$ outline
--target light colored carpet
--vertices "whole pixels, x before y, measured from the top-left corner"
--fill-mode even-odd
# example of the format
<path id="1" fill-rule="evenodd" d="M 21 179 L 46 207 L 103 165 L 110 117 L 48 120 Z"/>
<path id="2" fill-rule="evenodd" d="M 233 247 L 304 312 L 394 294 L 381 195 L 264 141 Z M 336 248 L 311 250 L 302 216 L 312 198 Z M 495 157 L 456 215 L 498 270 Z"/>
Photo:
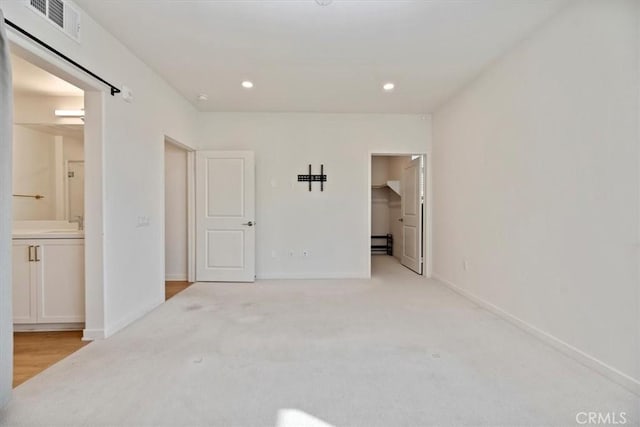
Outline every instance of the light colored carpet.
<path id="1" fill-rule="evenodd" d="M 260 281 L 255 284 L 195 284 L 112 338 L 86 347 L 17 388 L 12 402 L 0 415 L 0 425 L 161 425 L 274 426 L 281 409 L 294 409 L 336 426 L 511 425 L 574 425 L 577 411 L 627 412 L 627 426 L 639 423 L 638 397 L 435 282 L 424 280 L 386 257 L 374 257 L 375 276 L 372 280 Z"/>

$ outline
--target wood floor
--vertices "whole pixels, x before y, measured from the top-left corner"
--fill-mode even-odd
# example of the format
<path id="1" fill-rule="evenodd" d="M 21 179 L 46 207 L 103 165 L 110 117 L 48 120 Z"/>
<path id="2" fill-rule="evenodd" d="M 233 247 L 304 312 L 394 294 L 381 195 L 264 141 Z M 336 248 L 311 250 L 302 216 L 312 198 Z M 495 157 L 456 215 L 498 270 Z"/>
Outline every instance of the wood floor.
<path id="1" fill-rule="evenodd" d="M 13 384 L 14 388 L 61 360 L 90 343 L 82 340 L 82 331 L 63 331 L 61 332 L 20 332 L 14 333 L 14 367 Z M 165 282 L 165 299 L 168 300 L 189 286 L 190 282 Z"/>
<path id="2" fill-rule="evenodd" d="M 89 343 L 81 340 L 82 336 L 82 331 L 66 331 L 62 332 L 22 332 L 14 333 L 14 364 L 13 387 L 16 387 Z"/>
<path id="3" fill-rule="evenodd" d="M 171 298 L 188 287 L 191 283 L 184 281 L 173 281 L 165 283 L 165 301 Z"/>

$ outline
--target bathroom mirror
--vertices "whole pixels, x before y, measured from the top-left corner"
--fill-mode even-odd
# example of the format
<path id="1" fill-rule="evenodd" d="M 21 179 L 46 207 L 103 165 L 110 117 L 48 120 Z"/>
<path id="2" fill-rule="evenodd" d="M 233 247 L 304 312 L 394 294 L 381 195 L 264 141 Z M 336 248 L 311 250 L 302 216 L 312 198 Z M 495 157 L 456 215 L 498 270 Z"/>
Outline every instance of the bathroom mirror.
<path id="1" fill-rule="evenodd" d="M 13 221 L 48 220 L 64 220 L 81 224 L 84 216 L 84 126 L 80 124 L 14 124 L 13 163 Z"/>
<path id="2" fill-rule="evenodd" d="M 13 216 L 14 228 L 17 222 L 65 222 L 72 221 L 78 223 L 79 228 L 83 227 L 84 205 L 84 91 L 17 56 L 12 55 L 11 60 L 13 75 L 14 106 L 13 111 Z"/>

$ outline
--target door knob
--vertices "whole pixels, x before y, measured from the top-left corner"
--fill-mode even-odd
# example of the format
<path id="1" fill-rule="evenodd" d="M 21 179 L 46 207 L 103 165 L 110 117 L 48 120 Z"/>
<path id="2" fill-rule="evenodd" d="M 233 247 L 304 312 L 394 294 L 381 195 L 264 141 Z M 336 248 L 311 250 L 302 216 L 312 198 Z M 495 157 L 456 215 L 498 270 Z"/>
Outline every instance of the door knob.
<path id="1" fill-rule="evenodd" d="M 403 218 L 399 218 L 398 221 L 403 222 Z"/>
<path id="2" fill-rule="evenodd" d="M 250 227 L 254 225 L 254 222 L 250 221 L 246 223 L 241 224 L 244 225 L 246 225 Z"/>

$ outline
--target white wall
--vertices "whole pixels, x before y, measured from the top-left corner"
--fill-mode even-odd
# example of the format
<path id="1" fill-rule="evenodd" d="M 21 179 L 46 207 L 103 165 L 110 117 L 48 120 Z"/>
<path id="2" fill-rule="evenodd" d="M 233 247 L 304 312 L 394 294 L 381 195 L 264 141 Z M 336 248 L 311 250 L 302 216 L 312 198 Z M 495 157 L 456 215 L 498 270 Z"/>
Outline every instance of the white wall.
<path id="1" fill-rule="evenodd" d="M 83 140 L 73 137 L 67 136 L 63 136 L 63 160 L 67 161 L 72 160 L 80 161 L 84 160 L 84 144 Z"/>
<path id="2" fill-rule="evenodd" d="M 13 203 L 13 220 L 51 220 L 56 219 L 56 204 L 57 196 L 55 184 L 55 149 L 54 136 L 19 125 L 13 125 L 13 193 L 28 195 L 43 195 L 42 199 L 16 197 Z"/>
<path id="3" fill-rule="evenodd" d="M 483 300 L 532 327 L 586 354 L 583 360 L 634 387 L 640 379 L 640 344 L 638 254 L 639 210 L 638 88 L 639 64 L 638 1 L 578 1 L 496 63 L 434 115 L 434 220 L 435 274 L 469 294 Z M 463 259 L 468 261 L 467 272 L 463 267 Z"/>
<path id="4" fill-rule="evenodd" d="M 84 96 L 67 97 L 59 96 L 45 96 L 22 94 L 17 94 L 14 98 L 14 123 L 19 124 L 84 124 L 80 118 L 56 117 L 54 113 L 55 109 L 64 109 L 75 110 L 84 108 Z"/>
<path id="5" fill-rule="evenodd" d="M 387 180 L 389 180 L 388 176 L 389 174 L 389 156 L 372 156 L 371 163 L 371 169 L 372 177 L 371 182 L 373 186 L 385 185 Z"/>
<path id="6" fill-rule="evenodd" d="M 12 96 L 3 89 L 0 95 L 0 235 L 0 410 L 9 400 L 11 396 L 13 371 L 12 361 L 13 347 L 13 339 L 11 281 L 12 219 L 11 215 L 12 209 L 12 125 Z M 11 86 L 11 65 L 0 59 L 0 87 L 5 88 Z M 0 28 L 0 58 L 9 57 L 8 44 L 5 32 Z M 0 9 L 0 20 L 3 20 L 3 13 Z"/>
<path id="7" fill-rule="evenodd" d="M 258 278 L 275 277 L 281 278 L 294 277 L 367 277 L 369 273 L 370 249 L 369 205 L 370 185 L 369 166 L 371 153 L 399 152 L 408 153 L 429 151 L 430 147 L 430 117 L 415 115 L 288 114 L 208 113 L 200 115 L 199 137 L 202 149 L 253 150 L 256 154 L 256 168 L 257 274 Z M 324 192 L 320 192 L 318 183 L 310 193 L 306 184 L 297 182 L 297 175 L 308 172 L 308 163 L 313 164 L 313 173 L 319 173 L 320 164 L 324 164 L 328 180 Z M 303 250 L 309 250 L 311 255 L 305 259 L 301 254 Z M 294 250 L 294 256 L 290 258 L 288 250 Z"/>
<path id="8" fill-rule="evenodd" d="M 87 336 L 98 337 L 112 334 L 164 301 L 164 171 L 163 164 L 165 135 L 189 146 L 194 146 L 197 111 L 187 101 L 110 34 L 87 15 L 82 13 L 82 43 L 76 43 L 25 7 L 23 2 L 0 0 L 0 6 L 9 19 L 98 74 L 119 86 L 126 85 L 132 89 L 135 97 L 133 103 L 125 103 L 120 96 L 112 97 L 107 92 L 103 98 L 88 92 L 85 102 L 88 118 L 90 108 L 101 113 L 91 118 L 98 127 L 94 128 L 87 119 L 86 129 L 91 134 L 100 135 L 99 144 L 89 138 L 85 141 L 87 186 L 91 194 L 103 194 L 98 200 L 96 213 L 86 208 L 87 256 L 98 256 L 102 263 L 88 265 Z M 149 217 L 149 226 L 138 226 L 140 217 Z M 71 82 L 86 90 L 77 80 Z M 78 77 L 78 72 L 68 71 Z M 61 65 L 66 71 L 71 68 Z"/>
<path id="9" fill-rule="evenodd" d="M 165 143 L 165 253 L 165 280 L 170 281 L 187 281 L 188 266 L 187 255 L 188 246 L 187 235 L 187 151 L 169 143 Z"/>

